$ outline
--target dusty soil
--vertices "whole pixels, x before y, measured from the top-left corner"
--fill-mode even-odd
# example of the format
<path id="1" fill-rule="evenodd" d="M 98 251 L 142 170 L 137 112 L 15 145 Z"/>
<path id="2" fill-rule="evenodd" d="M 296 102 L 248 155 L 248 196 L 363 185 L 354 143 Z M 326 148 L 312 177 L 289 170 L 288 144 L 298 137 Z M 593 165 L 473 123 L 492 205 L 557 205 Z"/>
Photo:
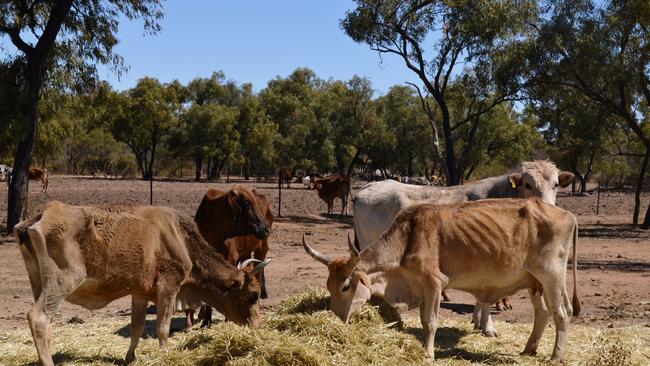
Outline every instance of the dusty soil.
<path id="1" fill-rule="evenodd" d="M 577 215 L 580 225 L 578 284 L 584 311 L 577 322 L 612 327 L 634 324 L 643 324 L 650 327 L 650 233 L 633 229 L 630 225 L 633 196 L 630 192 L 611 191 L 600 194 L 600 215 L 596 215 L 596 195 L 573 197 L 561 192 L 557 204 Z M 307 286 L 325 286 L 326 268 L 305 254 L 300 244 L 301 233 L 306 233 L 311 243 L 324 253 L 332 256 L 347 255 L 346 235 L 352 232 L 353 218 L 326 214 L 326 205 L 312 192 L 295 183 L 291 188 L 282 192 L 282 218 L 276 218 L 271 237 L 270 257 L 275 258 L 267 270 L 270 299 L 263 300 L 263 308 L 273 307 L 290 294 Z M 37 213 L 49 200 L 58 200 L 72 204 L 95 205 L 145 205 L 149 203 L 149 186 L 147 182 L 97 179 L 65 176 L 52 176 L 47 194 L 41 193 L 39 183 L 31 183 L 29 214 Z M 17 245 L 2 233 L 0 237 L 0 329 L 13 329 L 26 326 L 25 317 L 33 300 L 27 276 Z M 174 207 L 192 216 L 207 187 L 227 188 L 233 184 L 166 182 L 154 182 L 154 204 Z M 129 297 L 114 302 L 102 310 L 92 312 L 68 303 L 63 304 L 54 322 L 66 322 L 75 316 L 81 318 L 119 316 L 120 311 L 130 308 Z M 496 318 L 510 322 L 532 322 L 532 309 L 526 292 L 522 291 L 511 298 L 515 309 L 495 313 Z M 472 296 L 451 290 L 451 302 L 442 304 L 443 317 L 462 317 L 468 319 L 473 306 Z M 278 193 L 276 183 L 250 183 L 244 183 L 271 197 L 276 215 Z M 6 219 L 6 185 L 0 183 L 0 221 L 4 230 Z M 362 186 L 361 182 L 353 186 L 355 192 Z M 650 195 L 644 195 L 643 202 L 650 201 Z M 338 200 L 335 209 L 341 209 Z"/>

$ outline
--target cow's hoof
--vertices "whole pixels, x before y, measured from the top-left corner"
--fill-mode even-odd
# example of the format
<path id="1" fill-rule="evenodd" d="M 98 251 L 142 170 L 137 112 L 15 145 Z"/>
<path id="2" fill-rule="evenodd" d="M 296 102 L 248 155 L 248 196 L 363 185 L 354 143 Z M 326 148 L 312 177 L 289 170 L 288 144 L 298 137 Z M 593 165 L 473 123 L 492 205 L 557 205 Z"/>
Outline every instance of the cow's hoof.
<path id="1" fill-rule="evenodd" d="M 535 350 L 528 350 L 526 349 L 520 353 L 520 355 L 527 356 L 535 356 L 537 355 L 537 351 Z"/>
<path id="2" fill-rule="evenodd" d="M 498 336 L 496 330 L 492 330 L 494 329 L 490 330 L 483 330 L 482 334 L 486 337 L 491 338 L 496 338 Z"/>
<path id="3" fill-rule="evenodd" d="M 135 353 L 133 352 L 127 352 L 127 354 L 125 358 L 125 363 L 128 364 L 129 364 L 135 361 Z"/>

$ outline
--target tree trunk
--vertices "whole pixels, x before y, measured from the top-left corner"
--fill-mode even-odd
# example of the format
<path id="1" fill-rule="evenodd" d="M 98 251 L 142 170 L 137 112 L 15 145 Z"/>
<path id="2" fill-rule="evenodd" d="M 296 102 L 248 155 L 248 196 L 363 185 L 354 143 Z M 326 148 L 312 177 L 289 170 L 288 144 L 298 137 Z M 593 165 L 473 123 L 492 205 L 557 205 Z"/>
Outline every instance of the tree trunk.
<path id="1" fill-rule="evenodd" d="M 199 182 L 201 179 L 201 173 L 203 157 L 198 150 L 195 155 L 195 181 Z"/>
<path id="2" fill-rule="evenodd" d="M 39 102 L 39 92 L 41 84 L 41 75 L 40 68 L 34 65 L 35 62 L 30 60 L 27 66 L 26 71 L 28 94 L 25 117 L 25 124 L 24 135 L 18 144 L 14 162 L 11 180 L 8 192 L 7 233 L 8 235 L 12 233 L 14 226 L 23 218 L 28 194 L 28 172 L 31 161 L 36 139 L 37 127 L 37 118 Z"/>
<path id="3" fill-rule="evenodd" d="M 646 146 L 646 150 L 639 175 L 635 195 L 635 203 L 633 217 L 633 226 L 636 227 L 638 226 L 638 221 L 640 210 L 640 197 L 647 169 L 648 162 L 650 158 L 650 146 Z M 644 226 L 646 221 L 644 220 Z"/>
<path id="4" fill-rule="evenodd" d="M 356 152 L 347 168 L 347 174 L 345 174 L 349 177 L 352 173 L 357 160 L 361 152 L 361 149 L 357 148 L 356 147 Z"/>
<path id="5" fill-rule="evenodd" d="M 445 143 L 445 169 L 447 181 L 447 186 L 454 186 L 459 184 L 460 178 L 457 173 L 456 160 L 454 148 L 454 143 L 450 123 L 450 116 L 449 111 L 443 99 L 442 102 L 438 102 L 441 107 L 442 115 L 443 132 Z"/>
<path id="6" fill-rule="evenodd" d="M 410 179 L 413 175 L 413 161 L 414 157 L 413 153 L 409 151 L 408 154 L 408 162 L 407 171 L 407 175 Z"/>

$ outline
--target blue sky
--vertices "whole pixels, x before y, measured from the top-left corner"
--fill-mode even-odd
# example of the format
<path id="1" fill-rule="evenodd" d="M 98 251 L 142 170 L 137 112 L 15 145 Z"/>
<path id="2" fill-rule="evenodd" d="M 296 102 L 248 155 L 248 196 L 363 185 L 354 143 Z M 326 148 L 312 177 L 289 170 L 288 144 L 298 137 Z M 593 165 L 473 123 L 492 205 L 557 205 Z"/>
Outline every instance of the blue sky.
<path id="1" fill-rule="evenodd" d="M 138 79 L 147 76 L 155 77 L 164 82 L 177 79 L 184 83 L 196 77 L 208 77 L 213 71 L 222 70 L 228 79 L 233 79 L 240 83 L 251 82 L 256 90 L 264 88 L 269 80 L 279 76 L 288 76 L 296 67 L 309 67 L 320 77 L 347 80 L 355 75 L 368 76 L 378 94 L 384 94 L 391 85 L 417 80 L 415 75 L 408 70 L 400 58 L 388 55 L 381 60 L 377 53 L 370 50 L 367 45 L 354 43 L 340 28 L 339 22 L 354 5 L 353 1 L 341 0 L 318 1 L 314 0 L 246 1 L 190 1 L 170 0 L 164 3 L 165 18 L 162 22 L 162 32 L 153 36 L 144 34 L 141 22 L 124 20 L 120 23 L 118 53 L 122 55 L 130 69 L 120 80 L 106 68 L 100 68 L 100 77 L 110 82 L 116 89 L 121 90 L 134 86 Z"/>

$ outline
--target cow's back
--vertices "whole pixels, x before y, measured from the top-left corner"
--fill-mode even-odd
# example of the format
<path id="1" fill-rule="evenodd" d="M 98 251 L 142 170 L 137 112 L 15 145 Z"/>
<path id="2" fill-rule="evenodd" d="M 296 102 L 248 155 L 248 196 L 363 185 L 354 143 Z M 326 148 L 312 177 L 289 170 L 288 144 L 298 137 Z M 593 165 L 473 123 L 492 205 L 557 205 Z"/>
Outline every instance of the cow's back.
<path id="1" fill-rule="evenodd" d="M 575 217 L 570 213 L 554 206 L 546 204 L 538 199 L 490 199 L 453 205 L 438 206 L 428 226 L 436 228 L 435 239 L 439 246 L 439 258 L 440 270 L 451 279 L 448 287 L 463 289 L 481 288 L 494 279 L 506 288 L 509 284 L 515 286 L 518 281 L 526 281 L 531 265 L 542 265 L 550 252 L 564 246 L 570 250 L 571 240 L 576 223 Z"/>
<path id="2" fill-rule="evenodd" d="M 217 235 L 218 237 L 217 229 L 214 223 L 216 219 L 224 215 L 224 212 L 220 212 L 221 208 L 216 205 L 216 200 L 225 194 L 227 192 L 213 188 L 209 188 L 196 211 L 195 217 L 195 221 L 202 236 L 208 243 L 214 247 L 216 247 L 218 243 Z"/>
<path id="3" fill-rule="evenodd" d="M 452 189 L 427 186 L 420 186 L 405 184 L 392 180 L 367 183 L 356 195 L 353 202 L 353 210 L 355 230 L 361 249 L 365 248 L 375 241 L 389 228 L 400 211 L 413 205 L 429 203 L 434 204 L 451 204 L 467 200 L 465 195 Z"/>
<path id="4" fill-rule="evenodd" d="M 157 207 L 103 209 L 94 207 L 71 206 L 56 202 L 52 202 L 47 205 L 39 220 L 25 229 L 35 235 L 42 235 L 47 247 L 47 252 L 36 248 L 27 248 L 31 255 L 48 257 L 60 268 L 76 272 L 85 279 L 75 291 L 69 296 L 68 301 L 90 308 L 100 308 L 110 301 L 131 293 L 135 293 L 155 301 L 155 287 L 158 273 L 164 272 L 168 279 L 174 277 L 181 282 L 188 274 L 192 266 L 187 249 L 176 220 L 177 216 L 182 214 L 172 209 Z M 21 244 L 26 247 L 40 245 L 21 239 Z M 28 271 L 41 270 L 37 265 L 30 268 L 28 264 Z M 24 255 L 27 264 L 33 258 Z"/>

